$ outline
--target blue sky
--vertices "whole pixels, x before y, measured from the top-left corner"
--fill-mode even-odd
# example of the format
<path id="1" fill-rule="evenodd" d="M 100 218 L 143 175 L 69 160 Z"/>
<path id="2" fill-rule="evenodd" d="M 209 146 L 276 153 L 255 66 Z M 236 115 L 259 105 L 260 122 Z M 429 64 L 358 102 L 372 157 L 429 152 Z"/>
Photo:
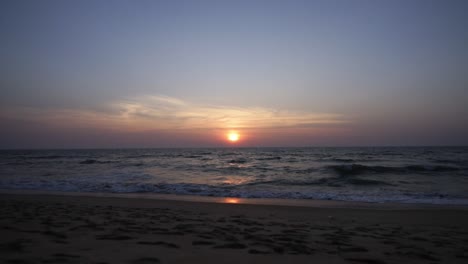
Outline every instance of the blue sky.
<path id="1" fill-rule="evenodd" d="M 0 46 L 0 120 L 7 128 L 0 131 L 0 148 L 30 147 L 141 147 L 226 146 L 222 136 L 230 130 L 238 130 L 242 136 L 238 146 L 404 145 L 468 145 L 468 49 L 468 3 L 464 1 L 170 1 L 20 1 L 0 2 L 0 32 L 2 39 Z"/>

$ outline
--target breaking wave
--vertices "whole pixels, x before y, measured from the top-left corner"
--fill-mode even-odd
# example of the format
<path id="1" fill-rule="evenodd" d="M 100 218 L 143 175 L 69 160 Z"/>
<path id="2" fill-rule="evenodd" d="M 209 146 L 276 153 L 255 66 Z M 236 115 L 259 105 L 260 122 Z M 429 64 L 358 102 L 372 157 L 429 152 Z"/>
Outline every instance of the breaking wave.
<path id="1" fill-rule="evenodd" d="M 369 173 L 399 173 L 422 172 L 441 172 L 458 171 L 460 168 L 449 166 L 443 166 L 439 165 L 435 166 L 425 165 L 409 165 L 401 167 L 379 166 L 370 166 L 358 164 L 342 164 L 340 165 L 331 165 L 326 167 L 341 175 L 357 175 Z"/>
<path id="2" fill-rule="evenodd" d="M 104 150 L 0 150 L 0 189 L 26 189 L 83 192 L 139 192 L 212 196 L 311 199 L 352 200 L 381 202 L 390 201 L 394 202 L 421 201 L 432 203 L 457 201 L 468 197 L 468 148 L 262 148 L 240 149 L 233 148 L 219 149 L 138 149 Z"/>
<path id="3" fill-rule="evenodd" d="M 151 184 L 143 183 L 130 185 L 121 183 L 102 183 L 89 185 L 85 182 L 76 181 L 78 182 L 59 181 L 57 182 L 43 182 L 39 185 L 32 184 L 28 185 L 15 185 L 12 181 L 9 189 L 19 189 L 40 190 L 55 191 L 78 192 L 122 193 L 144 193 L 167 194 L 193 195 L 219 197 L 258 198 L 300 199 L 332 200 L 341 201 L 380 202 L 416 203 L 447 204 L 453 204 L 468 205 L 468 199 L 465 197 L 455 197 L 442 193 L 435 192 L 431 193 L 389 192 L 371 192 L 367 193 L 359 192 L 352 192 L 345 190 L 338 192 L 315 191 L 313 192 L 293 192 L 285 190 L 278 191 L 264 190 L 251 190 L 229 186 L 214 186 L 203 184 L 189 184 L 185 183 L 173 184 L 162 183 L 160 184 Z M 4 182 L 0 184 L 4 187 L 8 184 Z"/>

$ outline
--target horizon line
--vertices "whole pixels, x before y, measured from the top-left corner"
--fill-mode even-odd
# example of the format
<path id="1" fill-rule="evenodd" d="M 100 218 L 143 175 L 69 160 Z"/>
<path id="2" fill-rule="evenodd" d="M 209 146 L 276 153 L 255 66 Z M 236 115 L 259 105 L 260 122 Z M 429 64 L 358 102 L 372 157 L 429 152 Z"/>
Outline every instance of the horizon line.
<path id="1" fill-rule="evenodd" d="M 244 149 L 267 148 L 412 148 L 435 147 L 440 147 L 461 148 L 468 147 L 468 145 L 362 145 L 348 146 L 338 145 L 334 146 L 330 145 L 328 146 L 237 146 L 239 147 L 233 146 L 193 147 L 85 147 L 79 148 L 79 147 L 39 148 L 0 148 L 0 151 L 21 150 L 125 150 L 148 149 Z"/>

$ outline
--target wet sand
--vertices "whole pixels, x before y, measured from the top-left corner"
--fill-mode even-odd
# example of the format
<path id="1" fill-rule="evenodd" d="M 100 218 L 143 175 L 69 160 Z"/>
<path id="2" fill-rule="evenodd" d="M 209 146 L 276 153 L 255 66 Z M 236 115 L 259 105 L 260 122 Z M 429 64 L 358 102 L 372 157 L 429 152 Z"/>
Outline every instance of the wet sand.
<path id="1" fill-rule="evenodd" d="M 468 209 L 462 207 L 405 205 L 392 207 L 376 205 L 370 206 L 356 206 L 348 204 L 315 207 L 243 204 L 215 203 L 154 199 L 33 194 L 20 194 L 2 193 L 0 201 L 0 262 L 5 263 L 286 263 L 468 263 Z"/>

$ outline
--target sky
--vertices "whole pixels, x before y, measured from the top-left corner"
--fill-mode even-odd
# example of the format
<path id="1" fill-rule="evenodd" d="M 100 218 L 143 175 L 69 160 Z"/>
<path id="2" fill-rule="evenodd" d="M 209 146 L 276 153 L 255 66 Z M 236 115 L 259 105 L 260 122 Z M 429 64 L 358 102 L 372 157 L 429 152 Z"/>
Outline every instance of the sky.
<path id="1" fill-rule="evenodd" d="M 0 148 L 92 148 L 173 147 L 366 146 L 468 145 L 468 1 L 395 0 L 257 1 L 178 1 L 122 1 L 2 0 L 0 4 Z M 227 133 L 238 133 L 238 142 L 227 141 Z"/>

